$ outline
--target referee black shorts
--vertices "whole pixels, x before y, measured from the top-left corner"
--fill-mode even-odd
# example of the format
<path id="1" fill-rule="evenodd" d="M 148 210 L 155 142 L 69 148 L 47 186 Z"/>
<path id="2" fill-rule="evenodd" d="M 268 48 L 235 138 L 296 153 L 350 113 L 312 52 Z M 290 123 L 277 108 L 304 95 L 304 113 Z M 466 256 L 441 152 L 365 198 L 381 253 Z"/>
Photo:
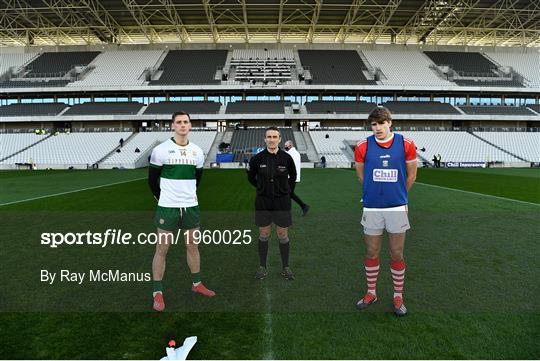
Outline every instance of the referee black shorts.
<path id="1" fill-rule="evenodd" d="M 255 222 L 258 227 L 265 227 L 270 225 L 273 223 L 282 228 L 290 227 L 292 225 L 291 204 L 291 199 L 289 195 L 277 198 L 271 198 L 257 195 L 255 202 Z"/>

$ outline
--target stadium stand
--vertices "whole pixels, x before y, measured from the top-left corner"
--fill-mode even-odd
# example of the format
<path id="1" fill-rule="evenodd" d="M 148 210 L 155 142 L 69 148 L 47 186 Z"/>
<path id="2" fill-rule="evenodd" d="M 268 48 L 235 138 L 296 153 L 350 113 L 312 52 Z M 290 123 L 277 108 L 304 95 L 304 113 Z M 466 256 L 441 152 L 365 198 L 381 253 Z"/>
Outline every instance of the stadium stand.
<path id="1" fill-rule="evenodd" d="M 0 53 L 0 77 L 9 71 L 17 73 L 20 67 L 21 67 L 33 58 L 37 53 Z"/>
<path id="2" fill-rule="evenodd" d="M 348 156 L 345 152 L 349 146 L 349 142 L 354 144 L 372 134 L 372 132 L 364 131 L 340 131 L 322 130 L 320 131 L 311 131 L 310 135 L 319 157 L 324 156 L 326 159 L 327 163 L 349 164 L 353 161 L 352 154 Z"/>
<path id="3" fill-rule="evenodd" d="M 496 72 L 497 66 L 490 61 L 480 53 L 474 52 L 456 52 L 434 51 L 425 51 L 424 53 L 436 64 L 439 66 L 449 66 L 460 75 L 465 76 L 497 77 L 498 76 Z"/>
<path id="4" fill-rule="evenodd" d="M 540 133 L 536 132 L 475 132 L 474 134 L 494 144 L 531 162 L 540 162 Z"/>
<path id="5" fill-rule="evenodd" d="M 47 135 L 40 135 L 32 133 L 24 133 L 20 134 L 0 134 L 0 161 L 23 149 L 39 141 L 44 139 Z"/>
<path id="6" fill-rule="evenodd" d="M 264 139 L 265 135 L 265 128 L 251 128 L 249 129 L 239 129 L 234 131 L 231 140 L 231 149 L 234 154 L 234 161 L 237 162 L 243 161 L 245 154 L 249 158 L 252 154 L 252 150 L 254 147 L 261 148 L 265 147 Z M 287 139 L 293 140 L 296 145 L 296 140 L 293 132 L 291 128 L 279 128 L 281 136 L 282 143 Z M 280 144 L 281 149 L 284 144 Z"/>
<path id="7" fill-rule="evenodd" d="M 127 114 L 137 114 L 142 107 L 142 104 L 137 102 L 89 102 L 85 103 L 79 104 L 73 106 L 62 115 L 104 115 Z"/>
<path id="8" fill-rule="evenodd" d="M 290 102 L 278 101 L 237 101 L 228 103 L 226 110 L 227 114 L 269 114 L 284 114 L 284 106 L 290 106 Z"/>
<path id="9" fill-rule="evenodd" d="M 24 77 L 28 78 L 63 77 L 72 69 L 76 66 L 86 66 L 94 60 L 100 53 L 94 51 L 92 52 L 59 52 L 55 53 L 51 52 L 46 52 L 41 54 L 26 66 Z"/>
<path id="10" fill-rule="evenodd" d="M 511 67 L 525 78 L 529 86 L 534 87 L 540 87 L 540 54 L 535 49 L 533 52 L 525 53 L 521 52 L 493 51 L 489 50 L 485 52 L 489 57 L 493 59 L 503 66 L 509 66 Z"/>
<path id="11" fill-rule="evenodd" d="M 456 85 L 463 86 L 480 86 L 515 87 L 523 87 L 521 76 L 506 69 L 506 71 L 482 54 L 477 52 L 455 52 L 433 51 L 426 51 L 425 54 L 438 66 L 440 71 L 447 75 Z"/>
<path id="12" fill-rule="evenodd" d="M 376 106 L 376 104 L 367 102 L 359 101 L 313 101 L 309 102 L 306 102 L 305 105 L 307 112 L 313 114 L 334 114 L 334 113 L 338 114 L 343 113 L 347 114 L 362 113 L 370 113 Z"/>
<path id="13" fill-rule="evenodd" d="M 130 168 L 135 166 L 136 163 L 143 157 L 147 157 L 150 153 L 151 149 L 162 142 L 174 136 L 174 132 L 140 132 L 131 137 L 127 143 L 125 143 L 120 152 L 115 152 L 110 156 L 104 160 L 101 164 L 105 166 L 114 166 Z M 203 151 L 206 157 L 210 150 L 212 144 L 217 133 L 213 131 L 198 131 L 192 130 L 189 135 L 189 140 L 200 147 Z M 134 152 L 138 148 L 141 152 Z"/>
<path id="14" fill-rule="evenodd" d="M 425 158 L 430 159 L 435 154 L 441 154 L 442 162 L 494 162 L 498 161 L 509 162 L 519 162 L 520 160 L 496 148 L 466 132 L 436 131 L 404 131 L 400 133 L 414 141 L 418 149 L 425 148 Z"/>
<path id="15" fill-rule="evenodd" d="M 232 55 L 230 62 L 229 78 L 240 82 L 263 81 L 285 82 L 291 80 L 291 69 L 296 66 L 293 49 L 234 49 Z"/>
<path id="16" fill-rule="evenodd" d="M 451 105 L 446 103 L 434 102 L 424 102 L 402 101 L 390 101 L 383 104 L 393 113 L 400 114 L 460 114 L 460 112 Z"/>
<path id="17" fill-rule="evenodd" d="M 0 107 L 0 116 L 4 116 L 8 117 L 15 116 L 53 116 L 57 115 L 65 109 L 68 105 L 61 103 L 17 103 Z"/>
<path id="18" fill-rule="evenodd" d="M 460 79 L 454 79 L 454 83 L 460 86 L 465 86 L 484 87 L 488 86 L 489 87 L 525 87 L 520 81 L 512 79 L 504 80 L 489 80 L 491 81 Z"/>
<path id="19" fill-rule="evenodd" d="M 161 72 L 159 79 L 150 81 L 150 85 L 164 85 L 187 84 L 220 84 L 222 80 L 215 80 L 215 76 L 217 69 L 224 66 L 227 55 L 227 50 L 170 50 L 160 65 L 158 71 Z"/>
<path id="20" fill-rule="evenodd" d="M 30 87 L 34 88 L 45 87 L 63 87 L 67 85 L 71 80 L 59 80 L 55 79 L 45 80 L 40 80 L 21 78 L 13 78 L 8 81 L 0 82 L 0 88 L 21 88 Z"/>
<path id="21" fill-rule="evenodd" d="M 68 86 L 81 86 L 85 87 L 92 86 L 126 86 L 143 85 L 146 80 L 143 74 L 145 70 L 154 66 L 164 51 L 109 51 L 99 54 L 93 63 L 94 68 L 88 73 L 82 79 L 69 84 Z"/>
<path id="22" fill-rule="evenodd" d="M 535 112 L 540 113 L 540 105 L 538 104 L 529 104 L 531 105 L 527 105 L 527 107 L 535 111 Z"/>
<path id="23" fill-rule="evenodd" d="M 450 86 L 453 84 L 447 80 L 440 77 L 430 69 L 432 62 L 422 52 L 415 50 L 411 51 L 403 50 L 398 50 L 385 49 L 381 50 L 363 50 L 362 52 L 373 66 L 380 68 L 384 76 L 380 80 L 382 84 L 391 85 L 412 85 L 435 86 Z"/>
<path id="24" fill-rule="evenodd" d="M 310 70 L 312 84 L 353 84 L 376 85 L 376 80 L 368 80 L 364 74 L 364 71 L 367 71 L 367 67 L 362 60 L 357 51 L 351 50 L 298 50 L 299 56 L 303 67 Z"/>
<path id="25" fill-rule="evenodd" d="M 172 114 L 177 111 L 184 111 L 190 114 L 216 114 L 220 112 L 221 103 L 210 101 L 193 101 L 183 102 L 165 101 L 155 103 L 150 103 L 146 109 L 145 108 L 144 114 Z"/>
<path id="26" fill-rule="evenodd" d="M 505 106 L 470 106 L 460 105 L 459 108 L 463 110 L 465 113 L 475 115 L 508 115 L 529 116 L 533 116 L 537 114 L 535 114 L 525 107 Z"/>
<path id="27" fill-rule="evenodd" d="M 60 133 L 45 140 L 2 162 L 2 164 L 29 163 L 36 163 L 38 168 L 51 167 L 61 168 L 72 166 L 80 168 L 86 168 L 86 165 L 91 165 L 102 158 L 117 146 L 120 139 L 126 139 L 130 136 L 131 132 L 97 132 L 95 133 Z"/>

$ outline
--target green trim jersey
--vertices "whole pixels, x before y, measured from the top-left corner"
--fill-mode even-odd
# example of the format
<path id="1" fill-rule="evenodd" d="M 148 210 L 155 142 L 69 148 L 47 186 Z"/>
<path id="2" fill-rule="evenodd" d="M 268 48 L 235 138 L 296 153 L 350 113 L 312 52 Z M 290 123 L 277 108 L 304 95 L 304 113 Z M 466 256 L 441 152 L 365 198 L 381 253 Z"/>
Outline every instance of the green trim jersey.
<path id="1" fill-rule="evenodd" d="M 161 169 L 160 180 L 160 197 L 158 205 L 162 207 L 172 208 L 191 207 L 199 205 L 196 193 L 196 169 L 204 166 L 204 155 L 202 149 L 198 146 L 190 142 L 185 146 L 181 146 L 176 143 L 173 137 L 155 147 L 152 152 L 150 160 L 150 166 Z"/>

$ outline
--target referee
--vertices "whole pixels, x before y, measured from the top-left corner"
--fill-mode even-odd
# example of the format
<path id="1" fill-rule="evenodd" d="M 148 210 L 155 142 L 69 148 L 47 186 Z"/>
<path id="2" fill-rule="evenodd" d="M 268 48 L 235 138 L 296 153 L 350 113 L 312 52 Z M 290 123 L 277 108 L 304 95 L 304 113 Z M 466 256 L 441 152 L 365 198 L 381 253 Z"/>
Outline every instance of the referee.
<path id="1" fill-rule="evenodd" d="M 276 230 L 279 241 L 279 246 L 283 269 L 280 275 L 286 280 L 294 280 L 294 275 L 289 267 L 289 258 L 290 244 L 288 236 L 288 227 L 292 226 L 291 205 L 291 197 L 296 181 L 296 170 L 294 162 L 291 156 L 279 148 L 281 137 L 278 128 L 273 126 L 266 129 L 265 134 L 265 149 L 250 159 L 248 169 L 248 179 L 251 184 L 256 187 L 255 214 L 255 221 L 259 229 L 258 251 L 260 262 L 260 266 L 255 275 L 256 279 L 264 279 L 267 275 L 267 265 L 268 243 L 271 232 L 272 224 L 276 224 Z"/>

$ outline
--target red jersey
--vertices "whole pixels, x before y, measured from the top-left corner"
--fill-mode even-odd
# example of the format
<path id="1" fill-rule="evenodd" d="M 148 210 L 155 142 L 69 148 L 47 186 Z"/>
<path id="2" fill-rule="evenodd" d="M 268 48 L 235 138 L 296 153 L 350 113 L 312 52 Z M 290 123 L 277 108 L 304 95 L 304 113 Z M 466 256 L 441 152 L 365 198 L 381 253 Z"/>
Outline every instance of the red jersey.
<path id="1" fill-rule="evenodd" d="M 410 139 L 403 137 L 404 142 L 405 156 L 406 162 L 416 161 L 416 147 L 413 141 Z M 355 150 L 355 161 L 359 163 L 364 163 L 367 147 L 367 138 L 357 143 Z M 383 142 L 376 139 L 377 144 L 384 148 L 390 148 L 394 140 L 394 135 L 392 134 L 390 139 Z"/>

